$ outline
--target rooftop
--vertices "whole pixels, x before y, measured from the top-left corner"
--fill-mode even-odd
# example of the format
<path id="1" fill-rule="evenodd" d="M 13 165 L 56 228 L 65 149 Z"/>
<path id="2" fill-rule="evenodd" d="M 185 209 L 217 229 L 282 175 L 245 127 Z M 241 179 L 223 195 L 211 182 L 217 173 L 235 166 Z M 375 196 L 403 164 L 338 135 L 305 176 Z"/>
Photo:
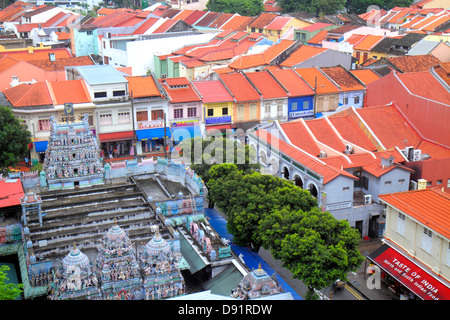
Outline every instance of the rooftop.
<path id="1" fill-rule="evenodd" d="M 214 103 L 227 102 L 234 101 L 234 99 L 220 80 L 212 80 L 208 81 L 197 81 L 191 82 L 201 96 L 203 103 Z"/>
<path id="2" fill-rule="evenodd" d="M 263 29 L 278 16 L 278 14 L 270 13 L 265 13 L 263 12 L 251 22 L 248 26 L 250 28 L 256 28 Z"/>
<path id="3" fill-rule="evenodd" d="M 177 78 L 173 78 L 161 79 L 158 81 L 162 84 L 164 89 L 167 93 L 169 97 L 171 103 L 190 102 L 197 101 L 201 101 L 200 97 L 192 86 L 190 82 L 184 77 Z"/>
<path id="4" fill-rule="evenodd" d="M 4 208 L 6 207 L 20 205 L 20 198 L 24 196 L 24 191 L 22 187 L 21 179 L 9 179 L 7 180 L 0 180 L 0 208 Z"/>
<path id="5" fill-rule="evenodd" d="M 91 85 L 103 84 L 120 83 L 124 83 L 127 81 L 116 69 L 109 65 L 89 65 L 85 66 L 77 66 L 73 68 L 78 71 L 85 81 Z"/>
<path id="6" fill-rule="evenodd" d="M 236 72 L 235 73 L 221 74 L 219 76 L 226 86 L 231 92 L 237 102 L 251 101 L 260 100 L 260 95 L 242 73 Z"/>
<path id="7" fill-rule="evenodd" d="M 327 74 L 335 83 L 337 83 L 342 91 L 349 91 L 364 90 L 364 86 L 360 84 L 348 70 L 341 66 L 337 66 L 333 67 L 324 67 L 320 68 L 323 72 Z"/>
<path id="8" fill-rule="evenodd" d="M 396 75 L 400 80 L 408 89 L 412 94 L 443 103 L 450 106 L 450 93 L 428 70 L 423 72 L 397 73 Z"/>
<path id="9" fill-rule="evenodd" d="M 315 56 L 328 50 L 327 48 L 318 47 L 306 45 L 300 45 L 295 51 L 290 54 L 288 58 L 283 61 L 280 65 L 280 66 L 287 67 L 292 67 L 297 64 L 307 60 Z"/>
<path id="10" fill-rule="evenodd" d="M 130 95 L 132 92 L 133 98 L 156 97 L 160 97 L 162 96 L 153 77 L 151 76 L 133 76 L 127 78 L 129 87 Z"/>
<path id="11" fill-rule="evenodd" d="M 317 83 L 316 91 L 318 95 L 319 94 L 339 93 L 340 89 L 320 71 L 316 68 L 302 68 L 298 69 L 294 69 L 309 85 L 310 87 L 314 88 L 317 80 Z"/>
<path id="12" fill-rule="evenodd" d="M 270 74 L 268 71 L 262 71 L 258 72 L 249 72 L 245 73 L 245 75 L 261 93 L 263 99 L 269 99 L 282 98 L 286 97 L 286 92 Z"/>
<path id="13" fill-rule="evenodd" d="M 292 69 L 281 69 L 277 70 L 271 70 L 272 75 L 278 80 L 288 92 L 288 97 L 295 97 L 302 96 L 313 95 L 314 93 L 313 89 Z"/>
<path id="14" fill-rule="evenodd" d="M 436 188 L 430 189 L 418 190 L 380 195 L 379 198 L 384 202 L 417 221 L 426 227 L 438 233 L 448 239 L 450 238 L 450 195 Z"/>

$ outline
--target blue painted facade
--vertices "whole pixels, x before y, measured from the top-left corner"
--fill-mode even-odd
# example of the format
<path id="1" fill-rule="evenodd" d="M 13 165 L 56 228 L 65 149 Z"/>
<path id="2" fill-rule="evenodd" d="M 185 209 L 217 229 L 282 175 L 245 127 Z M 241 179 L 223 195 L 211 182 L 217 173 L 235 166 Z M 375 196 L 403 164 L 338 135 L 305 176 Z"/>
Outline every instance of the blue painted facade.
<path id="1" fill-rule="evenodd" d="M 98 29 L 80 30 L 73 28 L 74 42 L 74 49 L 76 57 L 82 56 L 86 56 L 90 54 L 94 54 L 99 55 L 98 40 Z"/>
<path id="2" fill-rule="evenodd" d="M 311 96 L 291 97 L 288 100 L 288 121 L 301 118 L 309 118 L 314 116 L 314 95 L 309 95 Z"/>

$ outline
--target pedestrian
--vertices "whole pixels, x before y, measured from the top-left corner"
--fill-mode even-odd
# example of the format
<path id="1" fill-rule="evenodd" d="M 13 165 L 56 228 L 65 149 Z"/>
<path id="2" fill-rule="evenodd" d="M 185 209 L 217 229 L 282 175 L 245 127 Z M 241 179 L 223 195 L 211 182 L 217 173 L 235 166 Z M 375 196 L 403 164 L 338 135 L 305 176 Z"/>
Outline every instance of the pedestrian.
<path id="1" fill-rule="evenodd" d="M 24 159 L 26 167 L 27 167 L 31 166 L 29 164 L 29 160 L 27 156 L 24 158 Z"/>

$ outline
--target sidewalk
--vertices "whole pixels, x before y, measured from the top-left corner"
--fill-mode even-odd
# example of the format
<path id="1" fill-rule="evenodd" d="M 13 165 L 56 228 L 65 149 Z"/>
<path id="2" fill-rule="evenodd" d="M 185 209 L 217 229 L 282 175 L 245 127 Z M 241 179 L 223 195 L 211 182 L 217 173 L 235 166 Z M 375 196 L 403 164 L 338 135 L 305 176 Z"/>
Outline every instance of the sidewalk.
<path id="1" fill-rule="evenodd" d="M 367 285 L 367 280 L 369 275 L 364 272 L 369 265 L 369 261 L 366 257 L 361 266 L 356 273 L 347 273 L 348 280 L 347 284 L 357 291 L 368 300 L 399 300 L 398 296 L 390 290 L 388 288 L 383 282 L 380 289 L 369 289 Z M 362 255 L 365 257 L 374 251 L 382 245 L 381 239 L 375 239 L 377 240 L 366 241 L 362 241 L 359 248 Z"/>

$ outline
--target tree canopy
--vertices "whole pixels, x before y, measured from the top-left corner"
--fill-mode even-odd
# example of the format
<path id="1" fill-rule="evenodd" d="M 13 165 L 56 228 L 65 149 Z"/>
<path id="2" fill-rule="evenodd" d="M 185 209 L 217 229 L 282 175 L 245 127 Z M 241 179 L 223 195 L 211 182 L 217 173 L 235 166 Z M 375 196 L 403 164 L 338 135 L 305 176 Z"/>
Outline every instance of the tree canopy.
<path id="1" fill-rule="evenodd" d="M 19 284 L 7 283 L 9 279 L 8 278 L 6 272 L 11 269 L 6 265 L 2 265 L 1 267 L 0 265 L 0 300 L 13 300 L 19 297 L 22 291 L 23 285 L 24 284 Z"/>
<path id="2" fill-rule="evenodd" d="M 348 221 L 339 221 L 328 212 L 322 212 L 317 206 L 317 201 L 309 192 L 294 185 L 292 181 L 269 175 L 264 175 L 257 171 L 246 174 L 232 164 L 212 165 L 209 171 L 209 196 L 223 213 L 227 215 L 227 229 L 233 236 L 233 241 L 239 245 L 250 246 L 257 252 L 262 245 L 265 249 L 270 249 L 273 257 L 282 261 L 284 267 L 291 271 L 294 277 L 300 280 L 309 287 L 308 296 L 312 297 L 315 289 L 321 289 L 328 286 L 338 279 L 345 280 L 347 271 L 356 271 L 363 259 L 358 249 L 360 235 L 358 231 L 349 227 Z"/>
<path id="3" fill-rule="evenodd" d="M 30 137 L 31 135 L 27 129 L 18 119 L 14 117 L 13 112 L 8 107 L 0 106 L 0 170 L 6 170 L 9 166 L 14 166 L 19 162 L 19 158 L 25 155 L 28 149 L 28 145 L 31 141 Z"/>
<path id="4" fill-rule="evenodd" d="M 230 13 L 237 13 L 243 16 L 256 16 L 264 11 L 264 6 L 262 0 L 209 0 L 206 5 L 206 8 L 211 11 L 217 12 Z"/>
<path id="5" fill-rule="evenodd" d="M 298 12 L 302 11 L 311 13 L 319 15 L 320 14 L 330 14 L 335 13 L 344 8 L 346 0 L 277 0 L 278 5 L 282 8 L 283 13 Z"/>

